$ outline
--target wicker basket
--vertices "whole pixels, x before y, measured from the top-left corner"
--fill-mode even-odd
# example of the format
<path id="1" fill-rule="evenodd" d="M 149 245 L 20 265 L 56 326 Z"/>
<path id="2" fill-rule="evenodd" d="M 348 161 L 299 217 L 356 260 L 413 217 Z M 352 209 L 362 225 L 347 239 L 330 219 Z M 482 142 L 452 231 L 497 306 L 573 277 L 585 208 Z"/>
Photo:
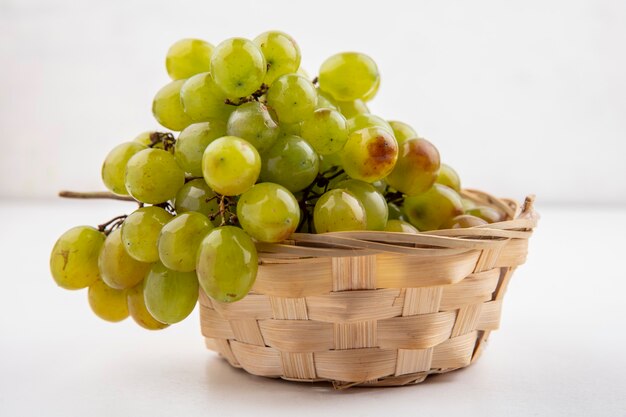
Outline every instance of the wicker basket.
<path id="1" fill-rule="evenodd" d="M 383 232 L 346 232 L 322 234 L 295 234 L 290 241 L 279 244 L 258 244 L 260 266 L 253 291 L 241 301 L 230 304 L 215 302 L 202 293 L 200 299 L 201 328 L 208 348 L 218 352 L 232 365 L 255 375 L 299 381 L 329 381 L 339 388 L 357 385 L 380 386 L 403 385 L 422 382 L 429 374 L 443 373 L 467 366 L 479 357 L 491 331 L 498 329 L 503 297 L 514 269 L 525 262 L 528 240 L 538 219 L 532 208 L 533 197 L 528 197 L 520 209 L 515 201 L 498 199 L 480 191 L 464 190 L 462 195 L 481 204 L 497 207 L 506 213 L 507 220 L 477 228 L 441 230 L 415 235 Z"/>

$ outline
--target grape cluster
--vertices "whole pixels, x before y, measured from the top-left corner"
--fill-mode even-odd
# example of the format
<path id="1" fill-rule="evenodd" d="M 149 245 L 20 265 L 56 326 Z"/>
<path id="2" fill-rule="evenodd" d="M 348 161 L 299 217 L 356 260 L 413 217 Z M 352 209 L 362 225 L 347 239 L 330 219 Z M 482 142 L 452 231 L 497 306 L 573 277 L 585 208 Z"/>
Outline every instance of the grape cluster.
<path id="1" fill-rule="evenodd" d="M 57 240 L 50 258 L 51 273 L 59 286 L 69 289 L 88 288 L 89 303 L 98 317 L 115 322 L 130 316 L 146 329 L 161 329 L 184 319 L 194 309 L 200 287 L 212 298 L 221 302 L 236 302 L 250 291 L 257 273 L 256 242 L 282 242 L 295 232 L 314 233 L 366 230 L 412 233 L 442 228 L 472 227 L 502 220 L 503 214 L 490 207 L 478 207 L 460 196 L 460 178 L 450 166 L 441 163 L 438 149 L 406 123 L 386 120 L 370 113 L 367 103 L 379 92 L 380 76 L 376 63 L 366 54 L 352 52 L 335 54 L 322 63 L 317 77 L 312 80 L 300 66 L 301 50 L 287 33 L 269 31 L 252 40 L 234 37 L 214 46 L 202 40 L 184 39 L 172 45 L 166 56 L 166 70 L 172 80 L 156 93 L 151 107 L 156 120 L 170 132 L 146 132 L 114 148 L 106 157 L 101 171 L 104 184 L 113 194 L 131 197 L 139 203 L 139 209 L 96 227 L 80 226 L 69 230 Z"/>

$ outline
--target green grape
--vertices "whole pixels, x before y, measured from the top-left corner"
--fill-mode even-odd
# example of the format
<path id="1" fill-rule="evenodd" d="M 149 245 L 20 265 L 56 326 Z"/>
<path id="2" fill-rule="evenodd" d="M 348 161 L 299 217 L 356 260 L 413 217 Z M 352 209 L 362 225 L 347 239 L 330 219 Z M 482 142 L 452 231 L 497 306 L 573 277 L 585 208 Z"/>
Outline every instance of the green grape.
<path id="1" fill-rule="evenodd" d="M 350 133 L 366 128 L 373 127 L 380 127 L 384 129 L 393 134 L 393 130 L 387 121 L 377 116 L 373 115 L 369 113 L 362 113 L 364 114 L 359 114 L 353 117 L 348 120 L 348 128 Z"/>
<path id="2" fill-rule="evenodd" d="M 272 118 L 265 105 L 257 101 L 253 101 L 238 106 L 229 117 L 227 127 L 227 135 L 239 137 L 249 142 L 261 153 L 268 149 L 275 141 L 280 133 L 280 129 L 278 125 Z"/>
<path id="3" fill-rule="evenodd" d="M 301 67 L 300 66 L 296 72 L 298 75 L 302 76 L 307 79 L 312 79 L 312 78 L 309 73 L 304 69 Z"/>
<path id="4" fill-rule="evenodd" d="M 318 94 L 316 107 L 315 108 L 316 110 L 321 109 L 323 108 L 328 109 L 338 110 L 337 106 L 326 96 L 319 90 L 317 90 Z"/>
<path id="5" fill-rule="evenodd" d="M 161 141 L 153 144 L 153 140 L 152 139 L 153 135 L 157 135 L 157 137 L 160 135 L 165 135 L 164 133 L 153 131 L 146 131 L 136 136 L 133 140 L 133 142 L 139 143 L 147 147 L 150 147 L 158 149 L 164 149 L 164 143 Z"/>
<path id="6" fill-rule="evenodd" d="M 155 319 L 150 313 L 145 305 L 144 292 L 145 279 L 142 282 L 127 290 L 127 302 L 129 314 L 137 324 L 146 329 L 151 330 L 160 330 L 169 326 L 168 324 L 162 323 Z"/>
<path id="7" fill-rule="evenodd" d="M 388 203 L 388 219 L 393 220 L 399 220 L 406 221 L 406 219 L 400 208 L 394 203 Z"/>
<path id="8" fill-rule="evenodd" d="M 186 80 L 177 80 L 171 82 L 159 90 L 154 97 L 152 107 L 152 111 L 155 118 L 162 126 L 175 131 L 181 131 L 193 122 L 192 118 L 184 110 L 181 100 L 181 88 Z"/>
<path id="9" fill-rule="evenodd" d="M 174 217 L 161 207 L 153 206 L 139 208 L 128 216 L 124 221 L 121 228 L 121 238 L 127 252 L 131 257 L 139 261 L 151 263 L 159 260 L 158 240 L 162 227 Z"/>
<path id="10" fill-rule="evenodd" d="M 463 213 L 461 198 L 455 191 L 448 187 L 438 184 L 434 184 L 432 188 L 425 192 L 416 196 L 409 196 L 405 198 L 403 209 L 411 224 L 421 231 L 425 231 L 438 229 L 447 224 L 455 217 Z"/>
<path id="11" fill-rule="evenodd" d="M 345 180 L 337 184 L 334 188 L 349 190 L 363 205 L 366 213 L 367 225 L 367 230 L 383 230 L 388 221 L 388 210 L 387 203 L 383 195 L 376 190 L 372 185 L 362 181 L 352 179 Z"/>
<path id="12" fill-rule="evenodd" d="M 347 119 L 352 118 L 360 114 L 369 113 L 369 109 L 367 105 L 361 100 L 357 99 L 358 100 L 346 101 L 335 101 L 338 108 L 341 112 Z"/>
<path id="13" fill-rule="evenodd" d="M 374 86 L 373 87 L 362 99 L 364 102 L 368 102 L 372 100 L 375 97 L 378 92 L 380 86 L 380 82 L 381 78 L 379 77 L 378 77 Z"/>
<path id="14" fill-rule="evenodd" d="M 211 60 L 210 71 L 217 85 L 231 98 L 236 98 L 248 96 L 254 92 L 261 86 L 266 74 L 267 65 L 263 54 L 261 50 L 256 44 L 249 40 L 241 38 L 231 38 L 220 43 L 214 50 Z"/>
<path id="15" fill-rule="evenodd" d="M 161 261 L 167 268 L 177 271 L 184 272 L 189 272 L 195 270 L 195 256 L 201 241 L 204 237 L 213 227 L 209 219 L 203 214 L 196 212 L 187 212 L 178 215 L 162 228 L 158 241 L 158 254 Z"/>
<path id="16" fill-rule="evenodd" d="M 499 210 L 495 208 L 487 206 L 476 206 L 465 211 L 465 214 L 471 215 L 475 216 L 484 220 L 488 223 L 494 223 L 499 222 L 505 219 L 505 214 Z"/>
<path id="17" fill-rule="evenodd" d="M 381 179 L 387 176 L 394 168 L 398 155 L 398 147 L 394 137 L 390 132 L 380 127 L 371 127 L 356 131 L 350 134 L 347 142 L 341 152 L 343 168 L 350 177 L 370 183 Z"/>
<path id="18" fill-rule="evenodd" d="M 440 157 L 437 148 L 428 141 L 421 138 L 407 139 L 400 147 L 398 159 L 392 172 L 387 176 L 386 181 L 389 186 L 407 195 L 417 195 L 426 191 L 435 183 L 440 167 Z"/>
<path id="19" fill-rule="evenodd" d="M 56 242 L 52 250 L 50 258 L 50 267 L 51 273 L 56 283 L 63 288 L 73 290 L 87 287 L 99 278 L 98 261 L 98 255 L 100 250 L 103 245 L 105 238 L 104 234 L 100 232 L 96 229 L 88 226 L 79 226 L 71 229 L 62 234 Z"/>
<path id="20" fill-rule="evenodd" d="M 405 123 L 398 121 L 388 121 L 389 124 L 393 130 L 394 135 L 399 145 L 405 142 L 407 139 L 418 138 L 418 135 L 414 129 L 409 125 Z"/>
<path id="21" fill-rule="evenodd" d="M 202 160 L 203 154 L 206 148 L 213 140 L 226 135 L 226 125 L 222 120 L 215 119 L 205 122 L 192 124 L 183 130 L 179 135 L 175 144 L 175 158 L 179 166 L 187 173 L 194 177 L 202 177 Z"/>
<path id="22" fill-rule="evenodd" d="M 117 146 L 111 150 L 105 159 L 101 170 L 101 174 L 104 185 L 112 192 L 119 195 L 128 195 L 125 184 L 125 177 L 126 165 L 128 161 L 133 155 L 142 150 L 146 149 L 146 146 L 137 142 L 126 142 Z"/>
<path id="23" fill-rule="evenodd" d="M 439 173 L 436 179 L 437 183 L 448 186 L 458 192 L 461 192 L 461 187 L 460 178 L 457 172 L 450 166 L 441 162 Z"/>
<path id="24" fill-rule="evenodd" d="M 252 237 L 263 242 L 279 242 L 288 238 L 297 228 L 300 218 L 300 209 L 297 201 L 291 192 L 284 187 L 273 183 L 258 183 L 240 196 L 237 205 L 237 217 L 243 229 Z"/>
<path id="25" fill-rule="evenodd" d="M 385 181 L 383 180 L 379 180 L 371 183 L 371 184 L 379 193 L 384 194 L 387 190 L 387 185 Z"/>
<path id="26" fill-rule="evenodd" d="M 136 136 L 133 140 L 133 142 L 139 143 L 147 147 L 151 145 L 152 144 L 151 135 L 157 132 L 153 131 L 145 131 Z"/>
<path id="27" fill-rule="evenodd" d="M 214 48 L 210 43 L 197 39 L 182 39 L 173 44 L 169 49 L 166 56 L 166 68 L 169 75 L 173 80 L 185 79 L 199 73 L 209 71 L 210 67 L 211 54 Z"/>
<path id="28" fill-rule="evenodd" d="M 152 266 L 145 280 L 144 289 L 144 298 L 146 307 L 148 311 L 157 321 L 167 324 L 173 324 L 181 321 L 189 315 L 193 310 L 197 302 L 198 294 L 198 280 L 195 272 L 179 272 L 168 269 L 162 263 L 155 263 Z"/>
<path id="29" fill-rule="evenodd" d="M 320 162 L 319 163 L 319 172 L 323 173 L 328 171 L 334 167 L 341 167 L 342 164 L 341 159 L 341 152 L 336 152 L 336 153 L 324 155 L 320 155 L 319 158 Z"/>
<path id="30" fill-rule="evenodd" d="M 175 209 L 177 213 L 192 212 L 198 212 L 208 217 L 219 212 L 219 202 L 214 191 L 206 183 L 204 179 L 196 179 L 186 183 L 179 191 L 175 200 Z M 212 224 L 219 224 L 220 220 L 215 218 Z"/>
<path id="31" fill-rule="evenodd" d="M 217 85 L 211 76 L 208 72 L 195 75 L 184 82 L 180 91 L 180 96 L 182 104 L 186 114 L 195 122 L 207 121 L 213 119 L 226 120 L 234 109 L 234 106 L 226 104 L 227 95 Z"/>
<path id="32" fill-rule="evenodd" d="M 368 56 L 362 53 L 346 52 L 334 55 L 327 59 L 321 66 L 319 73 L 319 81 L 320 89 L 328 93 L 336 100 L 347 101 L 366 98 L 376 87 L 380 77 L 376 63 Z"/>
<path id="33" fill-rule="evenodd" d="M 390 219 L 387 223 L 384 230 L 390 232 L 395 232 L 416 234 L 420 232 L 412 225 L 408 222 L 396 219 Z"/>
<path id="34" fill-rule="evenodd" d="M 200 285 L 207 295 L 220 302 L 232 302 L 242 299 L 251 289 L 256 278 L 258 266 L 258 260 L 256 248 L 248 234 L 241 229 L 233 226 L 225 226 L 213 229 L 203 240 L 197 254 L 196 269 Z"/>
<path id="35" fill-rule="evenodd" d="M 121 229 L 116 229 L 108 235 L 99 254 L 98 263 L 101 278 L 107 285 L 116 289 L 124 289 L 132 287 L 139 283 L 144 278 L 150 267 L 150 264 L 137 261 L 128 254 L 121 239 Z"/>
<path id="36" fill-rule="evenodd" d="M 315 109 L 317 102 L 317 93 L 313 84 L 308 80 L 296 74 L 288 74 L 277 78 L 267 92 L 267 102 L 277 114 L 280 123 L 293 123 L 301 121 L 309 117 Z"/>
<path id="37" fill-rule="evenodd" d="M 127 318 L 129 314 L 126 297 L 127 290 L 112 288 L 101 280 L 97 280 L 88 287 L 88 298 L 89 304 L 93 312 L 101 319 L 112 322 L 118 322 Z"/>
<path id="38" fill-rule="evenodd" d="M 296 72 L 300 66 L 301 55 L 299 47 L 293 38 L 287 34 L 279 31 L 268 31 L 258 36 L 254 39 L 254 43 L 261 49 L 267 63 L 267 70 L 264 81 L 265 84 L 271 85 L 273 81 L 282 75 Z"/>
<path id="39" fill-rule="evenodd" d="M 476 203 L 472 200 L 467 198 L 462 198 L 463 209 L 466 214 L 468 210 L 469 210 L 476 207 Z"/>
<path id="40" fill-rule="evenodd" d="M 327 108 L 324 108 L 314 111 L 312 117 L 302 122 L 301 131 L 301 135 L 315 150 L 318 154 L 325 155 L 332 154 L 341 150 L 347 141 L 348 135 L 348 129 L 346 119 L 338 111 Z"/>
<path id="41" fill-rule="evenodd" d="M 248 141 L 232 136 L 226 136 L 213 141 L 206 149 L 203 156 L 202 167 L 205 181 L 215 192 L 228 196 L 232 196 L 241 194 L 254 185 L 258 179 L 261 168 L 261 159 L 256 149 Z"/>
<path id="42" fill-rule="evenodd" d="M 280 130 L 280 134 L 283 136 L 301 136 L 301 133 L 302 123 L 300 122 L 296 123 L 281 123 L 279 126 Z"/>
<path id="43" fill-rule="evenodd" d="M 264 153 L 262 160 L 261 179 L 265 182 L 270 182 L 279 184 L 285 187 L 292 192 L 296 192 L 305 188 L 313 182 L 318 174 L 319 164 L 319 157 L 311 146 L 303 139 L 297 136 L 286 136 L 278 138 L 275 143 L 268 151 Z"/>
<path id="44" fill-rule="evenodd" d="M 313 217 L 315 229 L 317 233 L 344 231 L 366 230 L 367 226 L 367 216 L 364 206 L 354 194 L 344 189 L 333 189 L 322 195 L 315 204 Z"/>
<path id="45" fill-rule="evenodd" d="M 152 148 L 143 150 L 137 153 L 130 158 L 126 166 L 125 183 L 126 188 L 132 197 L 141 202 L 149 204 L 159 204 L 174 198 L 179 189 L 184 185 L 185 177 L 185 173 L 178 165 L 173 155 L 166 151 Z"/>
<path id="46" fill-rule="evenodd" d="M 471 215 L 466 214 L 462 215 L 459 215 L 453 218 L 449 223 L 443 227 L 453 229 L 462 228 L 467 228 L 485 225 L 489 223 L 488 222 L 478 217 Z"/>

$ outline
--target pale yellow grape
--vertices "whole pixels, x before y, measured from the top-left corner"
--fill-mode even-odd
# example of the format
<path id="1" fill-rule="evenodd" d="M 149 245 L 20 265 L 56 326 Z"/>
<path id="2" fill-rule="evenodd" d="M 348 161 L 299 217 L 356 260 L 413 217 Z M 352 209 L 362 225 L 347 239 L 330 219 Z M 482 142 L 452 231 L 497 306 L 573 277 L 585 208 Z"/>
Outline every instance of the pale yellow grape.
<path id="1" fill-rule="evenodd" d="M 116 289 L 126 289 L 134 286 L 143 280 L 150 268 L 150 264 L 141 262 L 136 260 L 129 255 L 125 249 L 121 237 L 121 229 L 116 229 L 108 235 L 99 254 L 98 263 L 101 278 L 107 285 Z"/>
<path id="2" fill-rule="evenodd" d="M 151 263 L 159 260 L 158 243 L 159 235 L 163 226 L 174 217 L 161 207 L 153 206 L 148 207 L 142 207 L 135 211 L 126 218 L 121 228 L 121 238 L 127 252 L 130 256 L 139 261 Z"/>
<path id="3" fill-rule="evenodd" d="M 362 181 L 352 179 L 339 182 L 332 188 L 344 189 L 349 191 L 362 203 L 366 213 L 367 223 L 367 230 L 383 230 L 388 221 L 388 210 L 387 203 L 383 195 L 376 190 L 372 185 Z"/>
<path id="4" fill-rule="evenodd" d="M 280 132 L 280 128 L 273 118 L 265 105 L 257 101 L 252 101 L 239 106 L 233 111 L 228 120 L 227 129 L 227 135 L 239 137 L 249 142 L 261 153 L 270 148 L 276 140 Z"/>
<path id="5" fill-rule="evenodd" d="M 153 114 L 156 119 L 162 126 L 175 131 L 180 131 L 192 123 L 193 119 L 186 113 L 183 107 L 180 96 L 181 88 L 186 80 L 177 80 L 171 82 L 159 90 L 156 94 L 153 100 L 152 109 Z"/>
<path id="6" fill-rule="evenodd" d="M 152 316 L 160 322 L 168 324 L 173 324 L 181 321 L 189 315 L 193 310 L 197 302 L 199 286 L 197 277 L 195 272 L 181 272 L 170 270 L 160 263 L 155 263 L 152 266 L 146 278 L 144 286 L 144 298 L 147 309 Z"/>
<path id="7" fill-rule="evenodd" d="M 316 107 L 318 94 L 313 84 L 308 80 L 296 74 L 288 74 L 277 78 L 267 92 L 267 103 L 277 114 L 279 123 L 294 123 L 302 121 L 311 116 Z"/>
<path id="8" fill-rule="evenodd" d="M 380 127 L 385 129 L 389 132 L 393 134 L 393 130 L 389 123 L 380 117 L 374 115 L 369 113 L 362 113 L 364 114 L 359 114 L 349 119 L 348 120 L 348 128 L 350 133 L 366 128 L 373 127 Z"/>
<path id="9" fill-rule="evenodd" d="M 398 155 L 398 147 L 393 134 L 381 127 L 371 127 L 356 131 L 350 134 L 346 143 L 341 152 L 343 168 L 350 177 L 370 183 L 385 178 L 394 168 Z"/>
<path id="10" fill-rule="evenodd" d="M 343 115 L 348 119 L 356 116 L 360 114 L 364 114 L 370 112 L 368 107 L 365 102 L 359 99 L 355 100 L 349 101 L 336 101 L 334 102 Z"/>
<path id="11" fill-rule="evenodd" d="M 241 229 L 233 226 L 223 226 L 212 230 L 202 241 L 197 254 L 196 270 L 201 287 L 209 297 L 221 302 L 232 302 L 237 301 L 245 297 L 252 287 L 256 278 L 258 267 L 258 258 L 256 248 L 248 234 Z"/>
<path id="12" fill-rule="evenodd" d="M 316 233 L 364 230 L 367 228 L 367 218 L 365 209 L 363 205 L 351 192 L 344 189 L 333 189 L 322 195 L 315 204 L 313 218 Z"/>
<path id="13" fill-rule="evenodd" d="M 443 227 L 452 229 L 463 228 L 467 228 L 481 226 L 488 224 L 488 222 L 481 218 L 472 215 L 464 214 L 463 215 L 459 215 L 455 217 L 448 223 Z"/>
<path id="14" fill-rule="evenodd" d="M 499 222 L 505 219 L 505 214 L 501 211 L 493 207 L 487 206 L 475 206 L 465 211 L 465 214 L 471 215 L 475 216 L 484 220 L 488 223 L 494 223 Z"/>
<path id="15" fill-rule="evenodd" d="M 201 241 L 204 237 L 213 227 L 209 219 L 203 214 L 196 212 L 187 212 L 179 214 L 162 228 L 158 240 L 158 250 L 159 258 L 166 267 L 173 270 L 183 272 L 189 272 L 195 269 L 196 254 Z"/>
<path id="16" fill-rule="evenodd" d="M 326 155 L 335 153 L 341 150 L 345 144 L 348 138 L 348 125 L 346 120 L 340 112 L 327 108 L 322 108 L 313 112 L 311 117 L 303 121 L 301 127 L 301 135 L 315 150 L 319 155 Z"/>
<path id="17" fill-rule="evenodd" d="M 256 149 L 248 141 L 232 136 L 226 136 L 213 141 L 206 149 L 203 156 L 202 167 L 205 181 L 217 193 L 229 196 L 242 194 L 256 183 L 261 169 L 261 159 Z"/>
<path id="18" fill-rule="evenodd" d="M 437 148 L 428 141 L 421 138 L 412 138 L 404 141 L 399 148 L 399 155 L 395 166 L 392 172 L 387 176 L 386 181 L 389 186 L 401 192 L 410 196 L 417 195 L 426 191 L 435 183 L 440 167 L 440 157 Z"/>
<path id="19" fill-rule="evenodd" d="M 227 120 L 230 114 L 236 107 L 226 104 L 227 95 L 217 85 L 209 72 L 205 73 L 197 74 L 185 81 L 181 88 L 180 95 L 181 101 L 185 112 L 193 121 L 198 122 L 207 121 L 213 119 Z"/>
<path id="20" fill-rule="evenodd" d="M 209 71 L 211 55 L 214 47 L 209 43 L 205 41 L 197 39 L 182 39 L 173 44 L 169 49 L 166 56 L 166 68 L 169 75 L 173 80 L 185 79 L 199 73 Z"/>
<path id="21" fill-rule="evenodd" d="M 437 183 L 448 186 L 458 192 L 462 191 L 461 190 L 461 185 L 460 178 L 457 172 L 450 166 L 446 164 L 442 163 L 440 167 L 439 173 L 436 179 Z"/>
<path id="22" fill-rule="evenodd" d="M 319 81 L 320 89 L 328 93 L 336 100 L 343 101 L 347 101 L 366 98 L 371 94 L 372 90 L 376 89 L 380 76 L 375 62 L 368 56 L 364 54 L 355 52 L 345 52 L 334 55 L 329 58 L 321 65 L 319 73 Z"/>
<path id="23" fill-rule="evenodd" d="M 145 145 L 137 142 L 126 142 L 117 146 L 111 150 L 105 159 L 101 170 L 101 174 L 104 185 L 112 192 L 119 195 L 128 195 L 125 184 L 125 178 L 126 166 L 129 159 L 138 152 L 147 148 Z"/>
<path id="24" fill-rule="evenodd" d="M 397 121 L 388 121 L 389 124 L 393 130 L 394 135 L 399 145 L 400 145 L 408 139 L 417 138 L 418 136 L 417 132 L 409 125 L 403 122 Z"/>
<path id="25" fill-rule="evenodd" d="M 217 85 L 231 98 L 236 98 L 248 96 L 257 90 L 262 84 L 266 74 L 267 66 L 264 56 L 260 48 L 256 44 L 249 40 L 241 38 L 231 38 L 222 42 L 214 49 L 211 60 L 210 71 Z"/>
<path id="26" fill-rule="evenodd" d="M 157 204 L 162 203 L 175 197 L 179 189 L 184 185 L 185 177 L 184 171 L 180 168 L 172 154 L 163 150 L 150 148 L 142 150 L 134 155 L 129 159 L 126 167 L 125 182 L 126 188 L 132 197 L 141 202 L 149 204 Z"/>
<path id="27" fill-rule="evenodd" d="M 381 77 L 378 77 L 374 86 L 373 87 L 362 99 L 364 102 L 368 102 L 372 100 L 377 94 L 380 87 L 380 83 Z"/>
<path id="28" fill-rule="evenodd" d="M 455 217 L 463 213 L 463 210 L 460 196 L 452 189 L 443 185 L 435 184 L 427 191 L 415 196 L 406 196 L 404 203 L 403 210 L 411 224 L 421 231 L 426 231 L 438 229 L 444 227 Z"/>
<path id="29" fill-rule="evenodd" d="M 283 32 L 277 31 L 269 31 L 263 33 L 255 38 L 254 42 L 262 51 L 267 63 L 267 70 L 264 81 L 265 84 L 271 85 L 274 80 L 282 75 L 296 72 L 299 68 L 301 57 L 300 48 L 292 37 Z"/>
<path id="30" fill-rule="evenodd" d="M 320 161 L 319 164 L 319 172 L 324 173 L 328 171 L 334 167 L 341 167 L 342 164 L 341 159 L 341 153 L 339 152 L 319 156 Z"/>
<path id="31" fill-rule="evenodd" d="M 118 322 L 126 319 L 129 315 L 127 301 L 126 290 L 113 289 L 101 280 L 97 280 L 89 286 L 88 293 L 88 298 L 89 304 L 93 312 L 101 319 L 111 322 Z"/>
<path id="32" fill-rule="evenodd" d="M 302 190 L 311 184 L 315 179 L 319 171 L 319 157 L 310 144 L 300 137 L 296 136 L 279 137 L 271 148 L 263 154 L 262 162 L 261 179 L 266 182 L 270 182 L 279 184 L 285 187 L 292 192 L 296 192 Z"/>
<path id="33" fill-rule="evenodd" d="M 182 213 L 191 211 L 201 213 L 208 217 L 219 212 L 219 202 L 214 191 L 206 183 L 204 179 L 196 179 L 186 183 L 179 191 L 176 197 L 175 204 L 176 213 Z M 221 219 L 216 218 L 213 223 L 218 225 Z"/>
<path id="34" fill-rule="evenodd" d="M 300 209 L 297 201 L 288 189 L 277 184 L 271 183 L 258 183 L 240 196 L 237 205 L 237 217 L 243 229 L 252 237 L 263 242 L 279 242 L 288 238 L 297 228 L 300 218 Z"/>
<path id="35" fill-rule="evenodd" d="M 203 154 L 206 148 L 213 140 L 226 135 L 226 125 L 224 121 L 217 119 L 213 119 L 209 121 L 192 124 L 183 130 L 179 135 L 175 144 L 175 158 L 179 166 L 187 173 L 194 177 L 202 177 L 202 160 Z"/>
<path id="36" fill-rule="evenodd" d="M 388 217 L 389 219 L 406 221 L 404 220 L 406 220 L 404 215 L 399 207 L 394 203 L 388 203 Z"/>
<path id="37" fill-rule="evenodd" d="M 168 327 L 169 325 L 158 321 L 152 316 L 145 305 L 144 292 L 144 288 L 145 280 L 135 286 L 127 290 L 127 301 L 129 314 L 138 325 L 148 330 L 160 330 Z"/>
<path id="38" fill-rule="evenodd" d="M 408 222 L 396 219 L 390 219 L 387 223 L 384 229 L 386 231 L 393 232 L 416 234 L 420 232 L 412 225 Z"/>
<path id="39" fill-rule="evenodd" d="M 100 276 L 98 268 L 98 256 L 105 240 L 105 235 L 93 227 L 85 226 L 77 226 L 63 233 L 56 242 L 52 250 L 50 257 L 50 269 L 53 277 L 56 283 L 63 288 L 73 290 L 87 287 L 98 279 Z"/>

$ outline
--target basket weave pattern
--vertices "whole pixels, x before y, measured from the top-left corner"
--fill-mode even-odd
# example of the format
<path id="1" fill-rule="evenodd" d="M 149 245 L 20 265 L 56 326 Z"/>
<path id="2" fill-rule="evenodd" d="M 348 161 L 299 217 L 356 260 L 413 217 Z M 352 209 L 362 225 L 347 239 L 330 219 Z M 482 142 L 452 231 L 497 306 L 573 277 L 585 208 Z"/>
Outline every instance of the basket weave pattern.
<path id="1" fill-rule="evenodd" d="M 242 300 L 231 304 L 220 303 L 210 299 L 201 291 L 200 301 L 201 329 L 209 348 L 219 353 L 232 365 L 255 375 L 301 381 L 331 381 L 337 388 L 358 385 L 390 386 L 422 382 L 429 374 L 446 372 L 467 366 L 478 358 L 491 332 L 499 327 L 503 296 L 515 268 L 526 260 L 528 240 L 537 221 L 530 197 L 521 208 L 512 200 L 499 200 L 483 192 L 466 190 L 462 194 L 480 204 L 495 206 L 507 214 L 507 220 L 477 228 L 442 230 L 413 235 L 379 232 L 344 232 L 319 235 L 297 234 L 283 244 L 258 244 L 260 264 L 256 282 L 251 293 Z"/>

